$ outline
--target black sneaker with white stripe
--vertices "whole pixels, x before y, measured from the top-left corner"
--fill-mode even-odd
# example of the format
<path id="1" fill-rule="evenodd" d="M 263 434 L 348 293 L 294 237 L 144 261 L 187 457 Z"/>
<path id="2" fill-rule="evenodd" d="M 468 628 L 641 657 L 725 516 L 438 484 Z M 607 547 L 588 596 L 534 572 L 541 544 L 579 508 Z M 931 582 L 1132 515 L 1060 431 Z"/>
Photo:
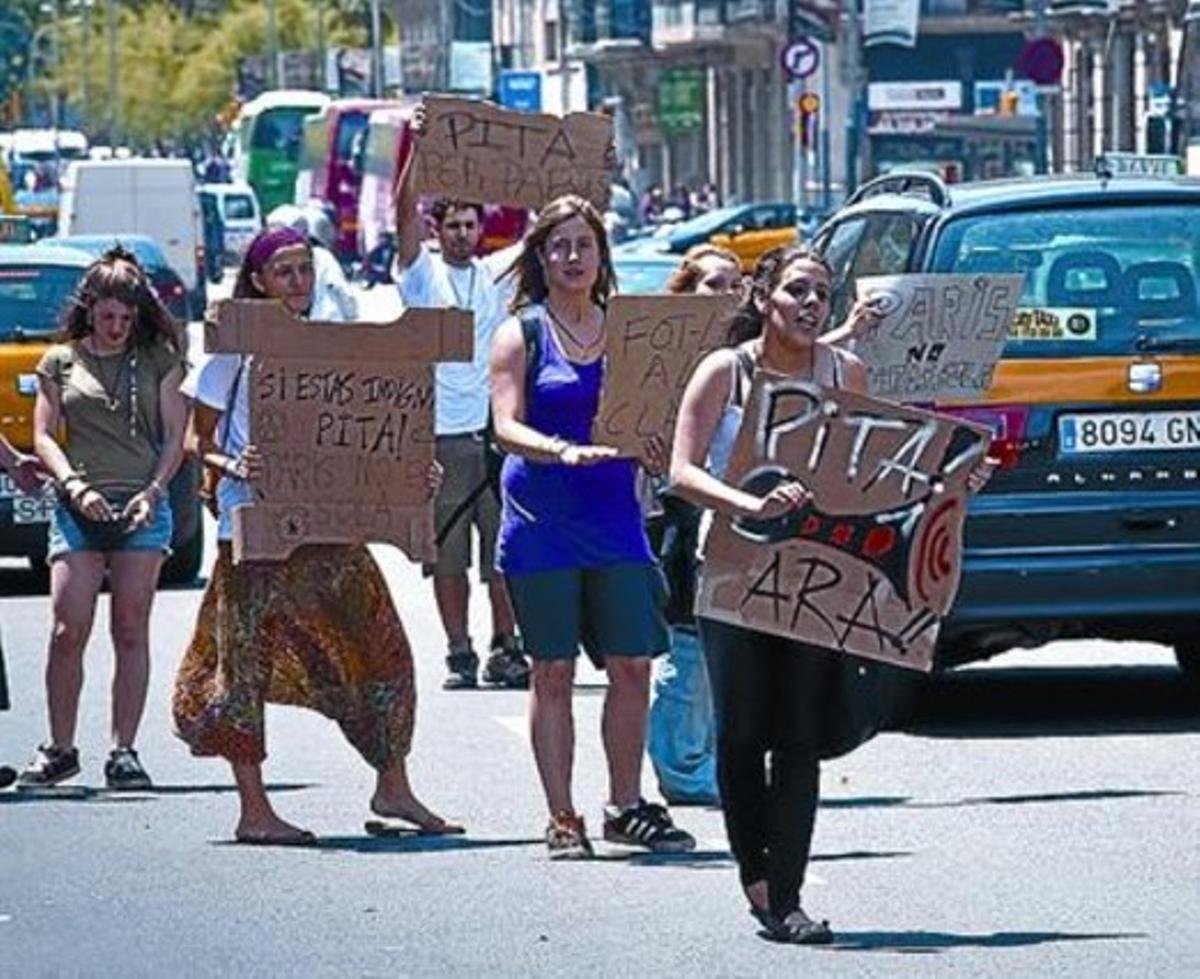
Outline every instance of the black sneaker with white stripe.
<path id="1" fill-rule="evenodd" d="M 631 846 L 644 847 L 655 853 L 681 853 L 695 849 L 696 841 L 692 835 L 674 825 L 666 807 L 641 799 L 637 805 L 620 810 L 613 806 L 606 806 L 603 835 L 607 842 Z"/>

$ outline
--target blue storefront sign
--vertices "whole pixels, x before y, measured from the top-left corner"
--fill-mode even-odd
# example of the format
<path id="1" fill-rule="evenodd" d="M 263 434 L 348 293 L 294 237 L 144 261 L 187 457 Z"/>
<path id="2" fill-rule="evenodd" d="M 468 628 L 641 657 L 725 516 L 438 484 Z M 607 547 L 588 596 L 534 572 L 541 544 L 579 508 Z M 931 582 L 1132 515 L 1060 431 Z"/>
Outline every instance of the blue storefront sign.
<path id="1" fill-rule="evenodd" d="M 507 108 L 531 112 L 540 112 L 542 108 L 541 75 L 538 71 L 510 70 L 500 72 L 498 96 L 500 104 Z"/>

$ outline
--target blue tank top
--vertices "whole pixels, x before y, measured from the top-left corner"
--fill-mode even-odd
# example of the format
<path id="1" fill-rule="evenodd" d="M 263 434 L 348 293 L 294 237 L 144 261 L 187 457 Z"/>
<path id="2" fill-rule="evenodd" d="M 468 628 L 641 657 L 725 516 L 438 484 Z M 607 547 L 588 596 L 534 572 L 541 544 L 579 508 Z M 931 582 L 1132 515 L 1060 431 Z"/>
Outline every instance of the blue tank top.
<path id="1" fill-rule="evenodd" d="M 510 453 L 505 460 L 501 474 L 502 516 L 497 549 L 497 566 L 505 575 L 524 575 L 575 568 L 591 568 L 623 563 L 653 563 L 635 491 L 636 461 L 621 458 L 589 466 L 571 467 L 556 463 L 542 463 Z M 603 357 L 587 365 L 568 360 L 547 325 L 543 308 L 535 306 L 527 315 L 535 316 L 539 337 L 536 360 L 527 367 L 525 422 L 540 432 L 581 444 L 590 443 L 603 377 Z"/>

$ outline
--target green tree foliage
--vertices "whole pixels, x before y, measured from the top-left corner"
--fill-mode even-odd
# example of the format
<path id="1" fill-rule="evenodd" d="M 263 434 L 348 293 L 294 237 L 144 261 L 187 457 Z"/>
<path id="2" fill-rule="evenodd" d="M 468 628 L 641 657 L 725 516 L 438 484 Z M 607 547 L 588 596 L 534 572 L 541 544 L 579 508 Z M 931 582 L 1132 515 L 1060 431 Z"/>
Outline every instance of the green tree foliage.
<path id="1" fill-rule="evenodd" d="M 232 0 L 222 3 L 170 0 L 119 0 L 117 127 L 122 142 L 143 147 L 157 140 L 192 141 L 213 133 L 215 115 L 234 97 L 238 58 L 265 54 L 267 42 L 267 6 L 264 0 Z M 93 133 L 109 133 L 112 120 L 108 75 L 109 42 L 103 1 L 92 10 L 90 34 L 85 36 L 83 16 L 75 13 L 61 22 L 60 70 L 46 83 L 62 92 L 71 107 L 88 115 L 86 128 Z M 319 35 L 318 4 L 310 0 L 276 0 L 276 20 L 280 50 L 317 49 Z M 367 39 L 361 16 L 330 0 L 324 6 L 324 36 L 326 45 L 363 46 Z"/>

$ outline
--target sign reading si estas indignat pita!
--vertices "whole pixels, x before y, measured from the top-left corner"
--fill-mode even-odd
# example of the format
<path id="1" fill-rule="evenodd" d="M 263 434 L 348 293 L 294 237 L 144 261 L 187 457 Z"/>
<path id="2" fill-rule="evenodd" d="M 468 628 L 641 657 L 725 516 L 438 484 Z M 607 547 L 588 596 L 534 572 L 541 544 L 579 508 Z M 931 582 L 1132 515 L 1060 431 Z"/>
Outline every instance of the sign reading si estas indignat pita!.
<path id="1" fill-rule="evenodd" d="M 706 543 L 701 589 L 696 600 L 698 615 L 925 672 L 931 669 L 937 634 L 958 590 L 967 476 L 986 451 L 990 436 L 986 429 L 957 419 L 759 372 L 749 397 L 727 475 L 728 481 L 757 496 L 783 483 L 799 479 L 813 494 L 804 507 L 772 519 L 716 517 Z"/>
<path id="2" fill-rule="evenodd" d="M 853 349 L 866 365 L 870 393 L 876 398 L 911 403 L 936 403 L 978 399 L 990 389 L 1001 350 L 1010 332 L 1024 280 L 1020 274 L 867 276 L 856 281 L 858 298 L 874 300 L 882 316 L 876 326 L 854 338 Z"/>
<path id="3" fill-rule="evenodd" d="M 723 346 L 736 301 L 730 296 L 664 295 L 656 296 L 616 296 L 607 310 L 604 387 L 592 435 L 595 443 L 613 446 L 630 456 L 640 456 L 647 438 L 658 434 L 668 452 L 672 443 L 676 416 L 683 392 L 698 362 L 711 351 Z"/>
<path id="4" fill-rule="evenodd" d="M 400 547 L 413 560 L 432 560 L 435 553 L 432 503 L 428 490 L 428 474 L 434 458 L 434 363 L 441 361 L 469 361 L 472 355 L 473 337 L 471 314 L 460 310 L 408 309 L 394 324 L 322 324 L 299 321 L 273 300 L 231 300 L 218 303 L 214 317 L 205 327 L 206 351 L 252 355 L 242 383 L 248 383 L 250 438 L 262 455 L 265 475 L 254 483 L 255 502 L 233 510 L 234 561 L 282 560 L 304 544 L 387 542 Z"/>
<path id="5" fill-rule="evenodd" d="M 579 194 L 602 210 L 607 206 L 610 190 L 609 150 L 613 139 L 613 120 L 601 114 L 577 112 L 564 117 L 506 110 L 491 103 L 433 95 L 425 100 L 427 115 L 425 131 L 417 144 L 415 186 L 418 192 L 475 201 L 537 208 L 564 194 Z"/>

